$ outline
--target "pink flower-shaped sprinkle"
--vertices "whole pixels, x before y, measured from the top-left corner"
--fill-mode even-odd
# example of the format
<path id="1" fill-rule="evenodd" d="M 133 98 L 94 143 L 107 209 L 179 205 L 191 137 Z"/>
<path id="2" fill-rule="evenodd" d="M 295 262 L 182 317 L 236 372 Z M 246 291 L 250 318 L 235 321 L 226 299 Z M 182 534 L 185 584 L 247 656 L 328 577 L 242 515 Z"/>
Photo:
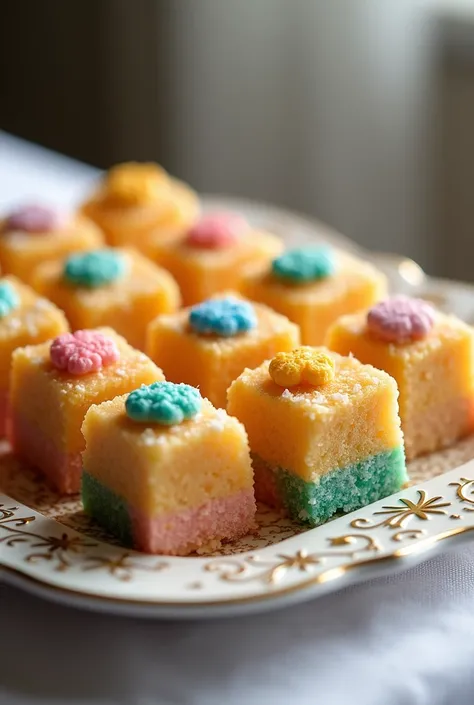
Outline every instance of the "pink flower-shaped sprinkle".
<path id="1" fill-rule="evenodd" d="M 50 352 L 50 357 L 53 364 L 57 369 L 66 371 L 73 375 L 79 376 L 98 371 L 104 366 L 110 365 L 119 359 L 120 353 L 114 341 L 98 332 L 90 330 L 80 330 L 73 333 L 66 333 L 55 338 L 51 345 Z"/>
<path id="2" fill-rule="evenodd" d="M 400 295 L 392 297 L 375 305 L 367 314 L 367 326 L 370 333 L 375 337 L 386 342 L 400 344 L 412 342 L 423 339 L 428 335 L 434 324 L 435 312 L 432 306 L 425 301 Z"/>
<path id="3" fill-rule="evenodd" d="M 64 223 L 64 216 L 60 213 L 52 208 L 40 205 L 27 205 L 11 213 L 6 219 L 4 225 L 4 230 L 9 231 L 18 230 L 33 233 L 43 232 L 55 230 L 61 227 Z"/>
<path id="4" fill-rule="evenodd" d="M 203 216 L 188 232 L 187 239 L 187 244 L 197 248 L 216 249 L 229 247 L 237 243 L 243 233 L 248 227 L 244 218 L 237 214 L 231 213 L 214 213 Z"/>

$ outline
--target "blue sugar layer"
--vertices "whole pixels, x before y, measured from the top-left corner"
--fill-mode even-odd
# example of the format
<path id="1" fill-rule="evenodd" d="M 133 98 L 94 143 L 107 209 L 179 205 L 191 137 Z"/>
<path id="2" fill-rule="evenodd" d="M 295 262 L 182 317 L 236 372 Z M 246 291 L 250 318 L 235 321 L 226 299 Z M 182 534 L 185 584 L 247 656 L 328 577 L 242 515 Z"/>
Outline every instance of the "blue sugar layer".
<path id="1" fill-rule="evenodd" d="M 82 500 L 85 512 L 92 517 L 102 526 L 118 539 L 123 546 L 133 547 L 133 538 L 132 525 L 127 506 L 123 499 L 110 490 L 91 475 L 83 470 L 82 479 Z"/>
<path id="2" fill-rule="evenodd" d="M 283 504 L 292 518 L 314 525 L 327 521 L 336 513 L 353 511 L 385 497 L 399 490 L 408 479 L 403 446 L 399 448 L 373 456 L 365 460 L 323 475 L 317 483 L 307 482 L 292 473 L 282 469 L 276 469 L 275 476 L 277 490 Z"/>

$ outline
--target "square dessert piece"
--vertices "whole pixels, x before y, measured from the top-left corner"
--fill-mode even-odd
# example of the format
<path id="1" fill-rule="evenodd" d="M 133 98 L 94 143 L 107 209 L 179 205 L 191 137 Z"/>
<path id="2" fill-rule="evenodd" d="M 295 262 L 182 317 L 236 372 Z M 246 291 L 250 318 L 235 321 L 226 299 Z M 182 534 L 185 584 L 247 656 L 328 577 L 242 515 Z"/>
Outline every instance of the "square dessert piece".
<path id="1" fill-rule="evenodd" d="M 19 347 L 30 344 L 40 343 L 69 330 L 67 321 L 63 313 L 53 304 L 45 299 L 40 297 L 31 289 L 12 276 L 0 277 L 0 437 L 5 436 L 7 428 L 9 415 L 9 382 L 12 353 Z"/>
<path id="2" fill-rule="evenodd" d="M 92 221 L 84 217 L 78 216 L 72 217 L 51 208 L 37 205 L 21 207 L 0 221 L 0 262 L 4 273 L 15 275 L 27 283 L 31 283 L 33 273 L 37 266 L 46 261 L 62 257 L 77 251 L 97 249 L 103 246 L 104 242 L 102 233 Z"/>
<path id="3" fill-rule="evenodd" d="M 41 471 L 55 489 L 64 494 L 78 492 L 80 488 L 81 456 L 84 445 L 81 427 L 85 414 L 89 407 L 133 390 L 141 385 L 164 379 L 162 372 L 146 355 L 131 347 L 111 329 L 103 328 L 92 331 L 78 331 L 73 334 L 64 334 L 44 344 L 20 348 L 13 354 L 11 381 L 11 441 L 16 454 Z"/>
<path id="4" fill-rule="evenodd" d="M 178 308 L 180 300 L 178 287 L 169 273 L 154 264 L 134 250 L 109 248 L 70 256 L 64 261 L 47 262 L 36 270 L 33 282 L 35 289 L 58 305 L 65 313 L 73 329 L 92 328 L 103 325 L 111 327 L 126 338 L 130 344 L 144 350 L 147 324 L 159 314 L 173 312 Z"/>
<path id="5" fill-rule="evenodd" d="M 361 361 L 383 369 L 396 380 L 400 394 L 400 413 L 405 441 L 406 454 L 408 459 L 449 446 L 458 439 L 474 430 L 474 333 L 472 328 L 453 316 L 436 311 L 425 301 L 403 297 L 393 297 L 373 307 L 370 311 L 340 318 L 327 333 L 327 346 L 341 354 L 352 354 Z"/>
<path id="6" fill-rule="evenodd" d="M 162 368 L 167 379 L 173 382 L 184 382 L 199 388 L 203 396 L 208 398 L 215 406 L 225 408 L 227 403 L 226 391 L 233 380 L 237 378 L 246 367 L 254 368 L 278 352 L 291 350 L 299 344 L 299 331 L 297 326 L 264 305 L 257 305 L 229 295 L 222 298 L 217 297 L 170 315 L 159 316 L 149 327 L 147 353 Z"/>
<path id="7" fill-rule="evenodd" d="M 249 265 L 267 264 L 283 250 L 283 242 L 274 235 L 251 228 L 241 216 L 233 213 L 212 213 L 204 216 L 178 239 L 166 240 L 156 238 L 150 247 L 147 254 L 151 259 L 171 272 L 180 287 L 184 305 L 191 305 L 226 290 L 239 290 L 243 274 Z"/>
<path id="8" fill-rule="evenodd" d="M 187 385 L 161 382 L 136 390 L 130 394 L 90 408 L 83 423 L 83 433 L 86 440 L 82 493 L 85 511 L 119 538 L 125 544 L 150 553 L 185 555 L 202 546 L 243 536 L 253 528 L 256 509 L 253 488 L 253 476 L 246 433 L 242 425 L 223 410 L 218 410 L 201 397 L 198 390 Z"/>
<path id="9" fill-rule="evenodd" d="M 387 374 L 352 358 L 342 357 L 323 348 L 303 348 L 287 353 L 280 353 L 254 370 L 246 370 L 231 386 L 228 393 L 228 413 L 238 418 L 246 428 L 253 457 L 257 499 L 287 510 L 291 517 L 316 525 L 325 521 L 338 512 L 349 512 L 398 491 L 407 479 L 397 400 L 398 392 L 395 381 Z"/>
<path id="10" fill-rule="evenodd" d="M 146 253 L 150 238 L 171 239 L 179 237 L 182 230 L 190 226 L 199 214 L 199 202 L 197 194 L 188 185 L 171 177 L 158 164 L 148 163 L 124 163 L 112 168 L 91 198 L 82 206 L 81 211 L 101 228 L 105 234 L 109 244 L 115 246 L 132 246 Z"/>
<path id="11" fill-rule="evenodd" d="M 275 260 L 265 269 L 249 271 L 242 281 L 241 293 L 247 298 L 264 303 L 289 318 L 300 326 L 302 342 L 307 345 L 322 345 L 328 327 L 341 315 L 369 307 L 386 294 L 386 278 L 373 265 L 346 253 L 326 246 L 317 246 L 313 245 L 286 252 Z"/>

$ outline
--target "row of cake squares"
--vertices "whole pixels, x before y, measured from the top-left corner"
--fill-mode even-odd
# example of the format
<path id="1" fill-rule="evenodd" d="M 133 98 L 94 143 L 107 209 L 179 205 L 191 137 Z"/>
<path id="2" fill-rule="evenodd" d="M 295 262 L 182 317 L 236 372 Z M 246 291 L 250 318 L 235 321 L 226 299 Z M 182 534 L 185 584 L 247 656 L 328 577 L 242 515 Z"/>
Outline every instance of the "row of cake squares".
<path id="1" fill-rule="evenodd" d="M 367 307 L 385 293 L 385 277 L 370 264 L 348 254 L 326 247 L 309 247 L 283 252 L 283 241 L 248 224 L 240 215 L 233 213 L 212 213 L 200 216 L 198 197 L 187 187 L 173 179 L 155 164 L 125 164 L 112 169 L 89 201 L 73 216 L 68 217 L 44 206 L 21 207 L 0 220 L 0 264 L 4 273 L 17 276 L 65 310 L 72 327 L 110 325 L 143 350 L 147 324 L 159 313 L 175 310 L 180 304 L 191 305 L 226 289 L 238 290 L 248 298 L 266 303 L 298 324 L 305 344 L 321 344 L 328 326 L 336 316 Z"/>
<path id="2" fill-rule="evenodd" d="M 149 354 L 163 367 L 167 376 L 199 385 L 164 383 L 163 370 L 110 329 L 61 334 L 51 342 L 17 349 L 13 355 L 10 436 L 17 454 L 42 469 L 61 492 L 77 491 L 82 479 L 85 507 L 101 522 L 147 551 L 185 552 L 207 540 L 235 537 L 249 528 L 254 505 L 252 486 L 254 471 L 257 497 L 287 510 L 293 516 L 316 525 L 337 511 L 354 509 L 399 489 L 406 476 L 395 380 L 386 373 L 352 358 L 316 348 L 298 347 L 298 326 L 263 306 L 229 296 L 214 299 L 172 316 L 157 317 L 151 331 L 171 330 L 162 355 L 159 345 L 164 335 L 150 336 Z M 442 316 L 424 302 L 396 297 L 375 305 L 366 313 L 340 319 L 328 333 L 328 345 L 388 368 L 400 387 L 407 448 L 411 454 L 437 448 L 472 430 L 472 330 L 452 317 Z M 0 284 L 1 321 L 4 331 L 22 329 L 22 343 L 37 342 L 40 320 L 51 322 L 45 337 L 68 327 L 60 311 L 9 277 Z M 228 410 L 243 426 L 201 397 L 217 395 L 216 405 L 226 405 L 213 381 L 221 376 L 228 387 Z M 82 473 L 84 415 L 84 436 L 88 441 Z M 182 517 L 171 510 L 177 496 Z M 217 498 L 230 501 L 209 506 Z M 248 457 L 252 450 L 253 472 Z"/>

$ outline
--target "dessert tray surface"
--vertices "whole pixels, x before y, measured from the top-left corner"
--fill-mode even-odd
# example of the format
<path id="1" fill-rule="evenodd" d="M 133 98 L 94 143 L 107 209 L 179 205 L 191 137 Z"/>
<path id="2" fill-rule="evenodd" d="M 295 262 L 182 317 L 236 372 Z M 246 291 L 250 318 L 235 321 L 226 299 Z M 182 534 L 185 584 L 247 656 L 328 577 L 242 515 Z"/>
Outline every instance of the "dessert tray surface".
<path id="1" fill-rule="evenodd" d="M 61 498 L 46 487 L 32 470 L 20 466 L 5 444 L 0 453 L 0 578 L 41 596 L 75 606 L 138 616 L 180 618 L 224 616 L 273 608 L 308 599 L 372 577 L 398 571 L 472 534 L 474 523 L 474 436 L 448 450 L 415 460 L 408 466 L 412 484 L 397 494 L 310 530 L 261 505 L 258 514 L 258 531 L 238 541 L 220 546 L 209 546 L 198 555 L 185 558 L 149 556 L 120 547 L 82 512 L 79 497 Z M 470 323 L 474 320 L 474 286 L 427 278 L 414 262 L 395 256 L 362 253 L 387 272 L 393 290 L 419 294 Z M 206 206 L 239 209 L 253 222 L 281 235 L 291 244 L 312 240 L 323 240 L 355 250 L 354 245 L 315 222 L 271 207 L 236 200 L 207 198 Z"/>

